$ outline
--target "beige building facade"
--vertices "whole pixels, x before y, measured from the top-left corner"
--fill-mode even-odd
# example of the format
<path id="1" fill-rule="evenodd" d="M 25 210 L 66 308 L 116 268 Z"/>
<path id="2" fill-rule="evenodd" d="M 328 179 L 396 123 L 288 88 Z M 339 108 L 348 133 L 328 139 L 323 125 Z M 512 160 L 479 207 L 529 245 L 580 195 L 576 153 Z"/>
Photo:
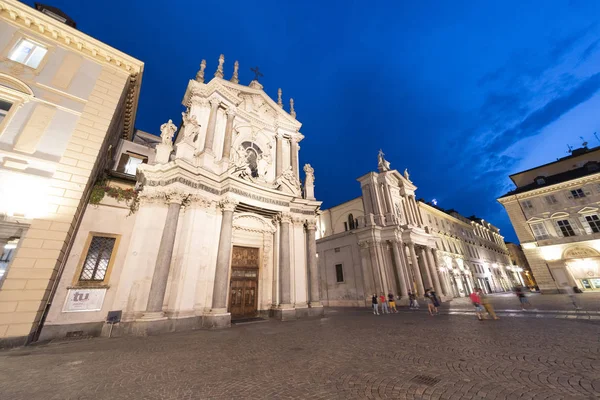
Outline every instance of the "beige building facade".
<path id="1" fill-rule="evenodd" d="M 299 143 L 303 138 L 291 99 L 289 109 L 283 105 L 281 89 L 274 102 L 256 79 L 246 86 L 239 83 L 237 61 L 230 80 L 224 79 L 225 58 L 221 56 L 213 77 L 205 82 L 205 60 L 196 77 L 188 82 L 182 102 L 185 109 L 178 127 L 170 119 L 162 125 L 158 144 L 149 135 L 138 132 L 132 141 L 121 140 L 107 179 L 95 187 L 99 194 L 87 208 L 41 334 L 42 340 L 79 334 L 94 335 L 144 335 L 178 330 L 229 327 L 232 320 L 271 316 L 283 320 L 322 314 L 316 256 L 316 213 L 320 205 L 314 194 L 314 171 L 308 164 L 303 167 L 306 177 L 303 185 L 300 180 Z M 121 316 L 119 325 L 109 326 L 105 322 L 110 311 L 117 311 Z"/>
<path id="2" fill-rule="evenodd" d="M 0 295 L 0 344 L 23 344 L 35 336 L 54 292 L 56 280 L 66 263 L 70 244 L 80 220 L 97 173 L 104 168 L 105 155 L 114 148 L 120 137 L 131 137 L 143 67 L 143 63 L 76 30 L 68 17 L 51 12 L 38 11 L 14 0 L 0 0 Z"/>
<path id="3" fill-rule="evenodd" d="M 322 302 L 329 306 L 369 306 L 374 293 L 392 293 L 401 297 L 401 302 L 407 302 L 408 290 L 422 297 L 425 289 L 431 288 L 445 299 L 467 296 L 475 287 L 480 286 L 487 292 L 500 292 L 508 290 L 518 282 L 518 277 L 511 273 L 508 253 L 498 229 L 487 222 L 476 218 L 468 219 L 452 210 L 444 210 L 416 199 L 416 188 L 407 170 L 402 174 L 390 168 L 390 164 L 380 152 L 377 172 L 372 172 L 358 179 L 363 193 L 360 197 L 321 212 L 317 221 L 318 233 L 317 248 L 321 278 Z"/>
<path id="4" fill-rule="evenodd" d="M 600 197 L 600 147 L 589 149 L 585 146 L 572 151 L 571 155 L 547 164 L 514 174 L 510 176 L 516 188 L 497 200 L 505 207 L 522 247 L 536 281 L 542 293 L 554 293 L 576 286 L 585 291 L 600 291 L 600 215 L 599 211 Z"/>

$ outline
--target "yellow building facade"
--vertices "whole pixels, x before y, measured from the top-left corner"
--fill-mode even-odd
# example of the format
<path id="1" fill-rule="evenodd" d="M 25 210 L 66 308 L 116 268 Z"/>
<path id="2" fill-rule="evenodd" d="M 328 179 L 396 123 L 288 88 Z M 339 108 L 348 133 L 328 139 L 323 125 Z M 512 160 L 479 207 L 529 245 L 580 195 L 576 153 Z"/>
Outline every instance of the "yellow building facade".
<path id="1" fill-rule="evenodd" d="M 0 0 L 0 312 L 0 345 L 23 344 L 33 339 L 44 316 L 67 257 L 72 237 L 77 228 L 95 179 L 121 137 L 131 138 L 143 68 L 143 63 L 76 30 L 73 21 L 56 11 L 36 10 L 14 0 Z"/>

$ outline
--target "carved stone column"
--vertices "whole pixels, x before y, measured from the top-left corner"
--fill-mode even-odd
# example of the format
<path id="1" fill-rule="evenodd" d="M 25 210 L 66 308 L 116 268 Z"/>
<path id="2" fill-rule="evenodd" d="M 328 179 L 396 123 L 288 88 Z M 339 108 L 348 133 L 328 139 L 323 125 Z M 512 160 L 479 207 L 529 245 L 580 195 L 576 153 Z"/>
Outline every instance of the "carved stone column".
<path id="1" fill-rule="evenodd" d="M 316 221 L 312 220 L 307 222 L 306 226 L 307 232 L 308 251 L 307 260 L 310 283 L 310 290 L 309 303 L 310 307 L 322 308 L 322 305 L 320 301 L 320 284 L 316 253 Z"/>
<path id="2" fill-rule="evenodd" d="M 278 177 L 282 174 L 283 170 L 283 138 L 281 134 L 276 134 L 276 177 Z"/>
<path id="3" fill-rule="evenodd" d="M 180 209 L 184 196 L 180 193 L 167 194 L 166 200 L 168 205 L 168 209 L 165 224 L 163 231 L 151 283 L 146 310 L 142 318 L 146 320 L 155 320 L 164 318 L 164 314 L 162 310 L 173 251 L 177 228 Z"/>
<path id="4" fill-rule="evenodd" d="M 424 273 L 425 279 L 425 289 L 429 289 L 433 288 L 433 280 L 432 280 L 430 271 L 429 264 L 425 250 L 423 247 L 419 247 L 418 250 L 419 260 L 422 264 L 422 269 Z"/>
<path id="5" fill-rule="evenodd" d="M 205 327 L 214 328 L 230 326 L 231 321 L 231 317 L 227 310 L 228 281 L 229 275 L 231 257 L 233 214 L 238 201 L 231 199 L 224 199 L 220 204 L 222 211 L 222 217 L 216 264 L 214 284 L 210 314 L 204 316 L 203 324 Z"/>
<path id="6" fill-rule="evenodd" d="M 276 317 L 282 319 L 282 320 L 295 318 L 295 310 L 291 302 L 291 260 L 290 235 L 292 218 L 290 214 L 283 212 L 281 216 L 280 229 L 279 272 L 279 306 L 276 311 Z"/>
<path id="7" fill-rule="evenodd" d="M 298 180 L 299 178 L 298 163 L 298 151 L 299 153 L 298 139 L 294 137 L 292 137 L 290 141 L 291 148 L 290 153 L 291 151 L 291 164 L 294 175 Z"/>
<path id="8" fill-rule="evenodd" d="M 233 124 L 236 113 L 234 108 L 229 108 L 226 112 L 227 116 L 227 120 L 225 130 L 224 142 L 222 154 L 222 159 L 229 160 L 232 143 L 233 128 Z"/>
<path id="9" fill-rule="evenodd" d="M 427 248 L 426 251 L 427 256 L 429 263 L 430 268 L 433 281 L 434 288 L 436 292 L 445 295 L 445 293 L 440 283 L 439 274 L 439 269 L 438 269 L 435 261 L 433 256 L 433 252 L 431 248 Z"/>
<path id="10" fill-rule="evenodd" d="M 364 305 L 367 306 L 371 303 L 371 297 L 376 291 L 373 275 L 373 268 L 370 264 L 369 245 L 370 244 L 366 241 L 359 242 L 361 262 L 362 273 L 364 278 L 364 293 L 365 301 Z"/>
<path id="11" fill-rule="evenodd" d="M 214 155 L 214 140 L 218 109 L 220 104 L 219 100 L 215 98 L 210 99 L 210 104 L 211 108 L 209 117 L 203 151 Z"/>
<path id="12" fill-rule="evenodd" d="M 401 259 L 401 255 L 398 246 L 403 245 L 396 240 L 392 242 L 392 250 L 397 273 L 400 285 L 401 296 L 406 297 L 408 292 L 406 279 L 406 275 L 404 271 L 404 264 Z"/>
<path id="13" fill-rule="evenodd" d="M 412 263 L 413 274 L 417 287 L 417 296 L 422 297 L 424 293 L 424 287 L 423 282 L 418 263 L 417 254 L 416 256 L 415 248 L 414 244 L 411 243 L 408 245 Z"/>

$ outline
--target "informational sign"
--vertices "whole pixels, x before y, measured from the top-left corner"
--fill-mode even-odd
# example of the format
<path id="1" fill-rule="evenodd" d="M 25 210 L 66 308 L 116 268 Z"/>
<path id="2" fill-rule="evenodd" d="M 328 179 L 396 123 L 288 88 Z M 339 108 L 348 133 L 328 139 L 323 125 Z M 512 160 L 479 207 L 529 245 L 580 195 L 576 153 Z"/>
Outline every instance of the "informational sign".
<path id="1" fill-rule="evenodd" d="M 107 288 L 98 288 L 96 289 L 68 289 L 63 310 L 63 312 L 72 312 L 95 311 L 101 310 L 106 292 Z"/>

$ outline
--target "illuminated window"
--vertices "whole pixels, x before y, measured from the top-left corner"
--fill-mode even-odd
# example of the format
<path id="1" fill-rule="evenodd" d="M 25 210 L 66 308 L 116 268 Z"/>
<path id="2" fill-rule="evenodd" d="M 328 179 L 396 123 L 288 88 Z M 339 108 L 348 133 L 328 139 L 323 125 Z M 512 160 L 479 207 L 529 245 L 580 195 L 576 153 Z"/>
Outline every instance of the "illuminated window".
<path id="1" fill-rule="evenodd" d="M 596 215 L 589 215 L 585 217 L 585 219 L 594 233 L 596 233 L 600 232 L 600 218 Z"/>
<path id="2" fill-rule="evenodd" d="M 335 265 L 336 273 L 336 281 L 339 283 L 344 282 L 343 264 L 337 264 Z"/>
<path id="3" fill-rule="evenodd" d="M 118 241 L 118 237 L 114 236 L 92 235 L 89 241 L 85 258 L 83 261 L 77 281 L 79 283 L 102 283 L 106 281 L 111 266 L 114 258 L 115 248 Z"/>
<path id="4" fill-rule="evenodd" d="M 131 175 L 136 175 L 137 167 L 143 163 L 147 163 L 148 159 L 146 156 L 141 155 L 129 152 L 121 154 L 119 161 L 116 171 L 119 172 Z"/>
<path id="5" fill-rule="evenodd" d="M 572 193 L 573 198 L 578 199 L 578 198 L 582 198 L 586 197 L 585 194 L 582 189 L 577 189 L 575 190 L 571 190 L 571 195 Z"/>
<path id="6" fill-rule="evenodd" d="M 48 50 L 46 47 L 29 39 L 21 38 L 9 53 L 8 58 L 13 61 L 26 65 L 34 69 L 38 67 L 46 54 Z"/>
<path id="7" fill-rule="evenodd" d="M 563 237 L 566 237 L 575 236 L 575 233 L 569 221 L 570 220 L 559 220 L 555 222 L 559 228 L 561 233 Z"/>

